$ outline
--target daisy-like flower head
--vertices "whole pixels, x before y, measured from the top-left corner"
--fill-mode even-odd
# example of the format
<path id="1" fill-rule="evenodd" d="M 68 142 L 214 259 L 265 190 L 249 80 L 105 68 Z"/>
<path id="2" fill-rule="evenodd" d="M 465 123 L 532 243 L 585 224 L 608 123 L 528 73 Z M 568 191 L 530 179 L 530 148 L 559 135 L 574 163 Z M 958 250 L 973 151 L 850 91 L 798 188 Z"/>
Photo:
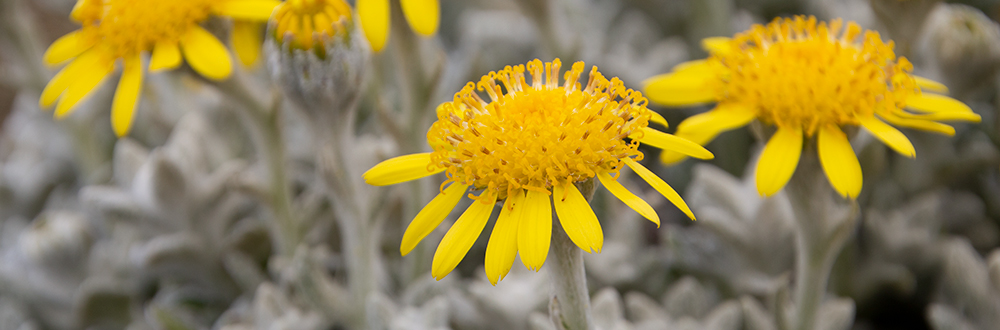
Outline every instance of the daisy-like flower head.
<path id="1" fill-rule="evenodd" d="M 352 16 L 351 7 L 343 0 L 288 0 L 275 8 L 274 15 L 275 24 L 273 31 L 275 40 L 280 44 L 288 44 L 293 48 L 323 51 L 325 42 L 329 39 L 338 36 L 346 36 L 348 29 L 347 25 L 352 23 Z"/>
<path id="2" fill-rule="evenodd" d="M 827 23 L 800 16 L 787 19 L 777 19 L 766 26 L 756 25 L 732 38 L 711 38 L 703 41 L 710 58 L 680 64 L 670 73 L 654 77 L 645 83 L 645 90 L 652 102 L 669 106 L 683 106 L 716 102 L 716 109 L 690 117 L 679 125 L 676 135 L 705 145 L 722 132 L 743 126 L 755 119 L 777 129 L 764 148 L 757 165 L 756 180 L 759 193 L 767 197 L 782 189 L 796 168 L 805 138 L 816 137 L 818 154 L 823 168 L 833 188 L 845 197 L 856 198 L 862 187 L 861 168 L 843 127 L 862 126 L 881 141 L 902 155 L 915 157 L 914 147 L 900 131 L 886 123 L 950 135 L 954 134 L 954 128 L 937 121 L 954 120 L 979 122 L 980 117 L 964 104 L 948 97 L 921 91 L 947 92 L 943 84 L 911 75 L 912 65 L 907 59 L 894 55 L 892 42 L 884 43 L 875 31 L 863 31 L 856 23 L 837 20 Z M 681 161 L 685 155 L 665 151 L 660 157 L 664 163 Z"/>
<path id="3" fill-rule="evenodd" d="M 649 121 L 665 124 L 663 118 L 646 108 L 647 101 L 640 92 L 625 88 L 618 78 L 606 79 L 594 66 L 585 85 L 578 83 L 585 63 L 576 62 L 560 82 L 560 60 L 545 63 L 535 60 L 526 65 L 531 78 L 526 80 L 524 64 L 489 73 L 476 84 L 470 82 L 450 101 L 437 108 L 438 119 L 426 134 L 434 152 L 402 156 L 384 161 L 364 174 L 365 181 L 374 185 L 388 185 L 415 179 L 444 171 L 448 178 L 437 196 L 418 214 L 405 231 L 401 244 L 401 254 L 407 254 L 445 218 L 469 188 L 480 193 L 468 196 L 476 200 L 458 219 L 443 238 L 433 258 L 432 275 L 437 279 L 443 278 L 459 263 L 484 228 L 497 202 L 504 201 L 488 244 L 485 260 L 486 275 L 494 284 L 509 271 L 517 252 L 527 268 L 537 270 L 545 261 L 550 244 L 553 205 L 560 224 L 574 243 L 586 252 L 600 251 L 603 243 L 602 229 L 587 200 L 574 184 L 597 178 L 610 192 L 643 216 L 659 226 L 659 218 L 650 205 L 624 188 L 617 180 L 620 170 L 626 165 L 694 220 L 691 210 L 670 186 L 638 162 L 644 155 L 637 149 L 640 142 L 704 159 L 712 158 L 713 154 L 697 144 L 647 127 Z M 487 93 L 489 101 L 483 99 L 476 90 Z"/>
<path id="4" fill-rule="evenodd" d="M 214 15 L 234 18 L 233 44 L 244 63 L 253 63 L 259 55 L 260 47 L 261 22 L 267 20 L 272 10 L 280 2 L 273 0 L 79 0 L 70 16 L 83 27 L 56 40 L 45 53 L 44 60 L 49 66 L 71 62 L 51 80 L 43 91 L 40 101 L 41 107 L 48 107 L 58 102 L 55 113 L 56 118 L 64 117 L 114 70 L 117 61 L 122 60 L 124 67 L 112 106 L 112 126 L 119 137 L 128 133 L 143 81 L 143 53 L 152 53 L 148 71 L 156 72 L 175 68 L 181 64 L 182 56 L 192 68 L 207 78 L 221 80 L 229 77 L 232 67 L 230 56 L 225 46 L 214 36 L 198 25 Z"/>
<path id="5" fill-rule="evenodd" d="M 359 18 L 366 37 L 375 53 L 381 51 L 384 47 L 389 37 L 390 21 L 390 0 L 358 0 L 357 7 Z M 415 32 L 424 36 L 432 36 L 436 31 L 439 24 L 440 9 L 438 0 L 399 0 L 408 23 Z"/>

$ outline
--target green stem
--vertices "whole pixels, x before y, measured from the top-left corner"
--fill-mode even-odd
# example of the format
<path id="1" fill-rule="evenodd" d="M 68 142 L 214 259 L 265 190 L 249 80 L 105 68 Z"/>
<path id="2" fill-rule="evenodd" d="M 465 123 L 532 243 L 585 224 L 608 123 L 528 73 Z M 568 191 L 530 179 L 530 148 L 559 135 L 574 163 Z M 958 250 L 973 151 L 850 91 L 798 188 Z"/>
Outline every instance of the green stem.
<path id="1" fill-rule="evenodd" d="M 585 266 L 583 259 L 583 250 L 576 246 L 565 232 L 561 225 L 555 225 L 553 230 L 552 243 L 552 251 L 555 261 L 552 270 L 555 295 L 553 304 L 550 308 L 551 317 L 558 329 L 573 330 L 589 330 L 595 328 L 590 303 L 589 290 L 587 286 Z M 588 202 L 592 199 L 595 189 L 595 184 L 592 179 L 577 185 L 583 195 L 587 198 Z"/>
<path id="2" fill-rule="evenodd" d="M 822 171 L 815 150 L 808 149 L 803 151 L 802 158 L 795 173 L 785 189 L 796 218 L 796 279 L 794 295 L 795 317 L 793 324 L 795 330 L 808 330 L 816 328 L 816 317 L 826 292 L 831 270 L 837 257 L 856 227 L 858 210 L 856 202 L 850 201 L 849 209 L 837 200 Z"/>
<path id="3" fill-rule="evenodd" d="M 229 79 L 214 85 L 241 106 L 233 107 L 250 136 L 256 150 L 268 173 L 268 201 L 275 220 L 271 223 L 272 237 L 275 241 L 279 254 L 286 257 L 292 257 L 301 240 L 298 222 L 292 209 L 292 193 L 287 175 L 286 160 L 283 135 L 280 101 L 275 100 L 272 107 L 267 107 L 245 83 L 238 73 Z"/>
<path id="4" fill-rule="evenodd" d="M 362 184 L 358 179 L 361 175 L 350 170 L 351 147 L 355 145 L 353 127 L 356 109 L 350 105 L 347 109 L 318 109 L 312 112 L 318 114 L 313 129 L 317 137 L 321 141 L 317 164 L 330 201 L 334 208 L 335 216 L 341 234 L 348 278 L 348 285 L 357 310 L 350 314 L 354 316 L 350 321 L 353 328 L 361 329 L 366 328 L 367 303 L 368 297 L 379 289 L 380 265 L 379 243 L 381 222 L 374 218 L 371 200 L 361 198 Z"/>
<path id="5" fill-rule="evenodd" d="M 558 329 L 573 330 L 588 330 L 594 328 L 586 279 L 585 269 L 583 259 L 583 251 L 572 242 L 561 226 L 556 225 L 553 231 L 552 250 L 555 261 L 552 270 L 555 294 L 554 308 L 550 308 L 550 312 L 558 312 L 552 316 Z"/>
<path id="6" fill-rule="evenodd" d="M 833 258 L 826 258 L 824 248 L 818 244 L 811 243 L 807 230 L 799 230 L 796 242 L 797 246 L 795 295 L 796 313 L 797 317 L 794 329 L 805 330 L 814 328 L 816 314 L 825 293 Z"/>

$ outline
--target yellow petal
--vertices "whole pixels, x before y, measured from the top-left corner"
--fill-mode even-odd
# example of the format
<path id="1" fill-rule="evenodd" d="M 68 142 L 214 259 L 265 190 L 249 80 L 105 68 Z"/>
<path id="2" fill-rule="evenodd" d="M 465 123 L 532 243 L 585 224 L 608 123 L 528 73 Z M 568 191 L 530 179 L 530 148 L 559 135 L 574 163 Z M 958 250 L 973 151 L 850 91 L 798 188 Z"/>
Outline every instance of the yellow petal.
<path id="1" fill-rule="evenodd" d="M 750 122 L 756 117 L 756 113 L 753 109 L 740 104 L 730 103 L 724 103 L 716 106 L 713 110 L 690 117 L 679 124 L 678 129 L 678 133 L 682 132 L 691 136 L 696 136 L 705 135 L 710 140 L 722 132 L 744 126 Z"/>
<path id="2" fill-rule="evenodd" d="M 747 125 L 750 122 L 756 117 L 756 112 L 752 109 L 739 104 L 719 104 L 716 108 L 710 111 L 689 117 L 679 124 L 678 129 L 675 135 L 689 140 L 700 145 L 705 145 L 711 141 L 721 133 Z M 681 153 L 670 151 L 661 152 L 660 161 L 666 164 L 673 164 L 686 158 L 687 156 Z"/>
<path id="3" fill-rule="evenodd" d="M 649 112 L 651 116 L 649 120 L 650 122 L 658 124 L 664 127 L 669 127 L 668 123 L 664 117 L 658 113 L 650 110 Z"/>
<path id="4" fill-rule="evenodd" d="M 93 68 L 106 61 L 103 57 L 103 53 L 95 49 L 83 53 L 64 68 L 51 79 L 42 92 L 39 103 L 42 108 L 47 108 L 54 104 L 72 83 L 79 79 L 81 73 Z"/>
<path id="5" fill-rule="evenodd" d="M 879 114 L 883 119 L 894 125 L 928 131 L 950 136 L 955 135 L 955 129 L 948 125 L 933 121 L 917 119 L 902 118 L 893 114 Z"/>
<path id="6" fill-rule="evenodd" d="M 61 37 L 52 43 L 46 51 L 43 57 L 43 61 L 48 65 L 57 65 L 73 59 L 89 49 L 95 44 L 97 38 L 86 38 L 80 30 L 77 30 Z"/>
<path id="7" fill-rule="evenodd" d="M 702 48 L 712 54 L 724 54 L 728 53 L 732 51 L 732 47 L 731 38 L 727 37 L 710 37 L 702 40 Z"/>
<path id="8" fill-rule="evenodd" d="M 512 215 L 515 219 L 519 219 L 517 244 L 522 263 L 530 270 L 538 271 L 544 264 L 550 247 L 552 224 L 552 214 L 551 203 L 548 195 L 542 192 L 528 190 L 521 211 Z"/>
<path id="9" fill-rule="evenodd" d="M 843 196 L 852 199 L 856 199 L 862 188 L 862 171 L 855 153 L 845 133 L 835 126 L 828 126 L 820 128 L 817 143 L 819 159 L 829 181 L 835 190 Z"/>
<path id="10" fill-rule="evenodd" d="M 117 136 L 121 137 L 127 134 L 132 124 L 141 89 L 143 79 L 142 60 L 138 53 L 124 60 L 124 68 L 114 98 L 112 106 L 111 115 L 112 127 Z"/>
<path id="11" fill-rule="evenodd" d="M 390 9 L 388 0 L 357 0 L 357 11 L 362 28 L 367 39 L 372 47 L 373 51 L 378 52 L 382 50 L 387 42 L 390 26 Z"/>
<path id="12" fill-rule="evenodd" d="M 377 186 L 385 186 L 417 179 L 442 172 L 445 169 L 441 167 L 436 167 L 432 170 L 427 170 L 431 163 L 430 153 L 420 153 L 395 157 L 381 162 L 364 173 L 363 177 L 366 183 Z"/>
<path id="13" fill-rule="evenodd" d="M 83 18 L 83 13 L 85 8 L 86 2 L 90 0 L 77 0 L 70 14 L 70 18 L 78 22 L 82 22 L 84 17 Z"/>
<path id="14" fill-rule="evenodd" d="M 931 113 L 940 112 L 972 112 L 971 108 L 959 101 L 943 95 L 931 94 L 924 93 L 919 95 L 911 96 L 906 99 L 906 107 L 919 111 Z"/>
<path id="15" fill-rule="evenodd" d="M 686 203 L 676 191 L 668 184 L 648 169 L 630 158 L 624 158 L 623 162 L 635 172 L 645 181 L 677 207 L 691 219 L 696 220 L 695 216 Z"/>
<path id="16" fill-rule="evenodd" d="M 915 119 L 929 121 L 964 121 L 976 123 L 981 122 L 981 116 L 971 111 L 943 111 L 939 112 L 918 114 L 913 114 L 906 112 L 898 112 L 893 114 L 896 116 L 907 119 Z"/>
<path id="17" fill-rule="evenodd" d="M 101 61 L 99 60 L 94 62 L 93 66 L 84 67 L 72 76 L 67 76 L 61 79 L 67 79 L 70 83 L 56 106 L 55 115 L 56 118 L 63 118 L 71 113 L 71 112 L 77 104 L 91 94 L 94 89 L 114 70 L 114 61 Z"/>
<path id="18" fill-rule="evenodd" d="M 916 76 L 912 76 L 915 80 L 917 86 L 924 90 L 941 93 L 948 93 L 948 88 L 944 84 L 937 82 L 927 78 Z"/>
<path id="19" fill-rule="evenodd" d="M 237 21 L 233 23 L 232 40 L 232 46 L 241 62 L 246 67 L 252 67 L 257 60 L 261 52 L 263 33 L 263 24 L 243 21 Z"/>
<path id="20" fill-rule="evenodd" d="M 434 198 L 415 216 L 406 229 L 402 238 L 400 248 L 401 255 L 405 256 L 413 250 L 419 242 L 429 234 L 447 217 L 467 191 L 468 185 L 452 184 Z"/>
<path id="21" fill-rule="evenodd" d="M 149 67 L 149 71 L 153 73 L 171 69 L 178 67 L 181 63 L 182 58 L 180 49 L 178 44 L 174 42 L 159 42 L 154 46 Z"/>
<path id="22" fill-rule="evenodd" d="M 683 74 L 707 74 L 712 72 L 712 66 L 708 61 L 704 59 L 694 60 L 680 63 L 673 67 L 671 71 L 672 73 Z"/>
<path id="23" fill-rule="evenodd" d="M 602 185 L 617 198 L 641 215 L 654 223 L 659 227 L 660 225 L 660 221 L 655 211 L 649 204 L 639 197 L 629 191 L 614 178 L 613 178 L 607 173 L 598 173 L 597 176 Z"/>
<path id="24" fill-rule="evenodd" d="M 430 36 L 434 34 L 438 28 L 440 12 L 438 0 L 401 0 L 400 2 L 405 16 L 409 24 L 414 31 L 425 36 Z"/>
<path id="25" fill-rule="evenodd" d="M 586 199 L 573 184 L 558 184 L 553 187 L 553 203 L 561 226 L 572 241 L 583 250 L 588 253 L 595 252 L 600 253 L 603 245 L 603 232 L 597 218 Z"/>
<path id="26" fill-rule="evenodd" d="M 232 70 L 232 65 L 230 56 L 225 46 L 216 37 L 206 30 L 198 26 L 193 26 L 181 40 L 181 50 L 188 64 L 196 71 L 204 77 L 214 80 L 222 80 L 228 78 Z"/>
<path id="27" fill-rule="evenodd" d="M 700 145 L 687 139 L 669 134 L 647 127 L 642 127 L 641 139 L 639 136 L 640 134 L 633 133 L 629 138 L 637 139 L 642 143 L 651 145 L 661 149 L 675 151 L 693 157 L 700 159 L 713 159 L 714 155 L 709 151 Z"/>
<path id="28" fill-rule="evenodd" d="M 900 154 L 912 158 L 915 156 L 915 150 L 912 144 L 905 135 L 895 128 L 874 117 L 859 117 L 858 119 L 862 126 L 884 143 Z"/>
<path id="29" fill-rule="evenodd" d="M 655 76 L 643 82 L 643 92 L 651 102 L 667 106 L 684 106 L 708 103 L 716 101 L 716 92 L 710 88 L 709 83 L 715 77 L 709 73 L 689 73 L 691 74 L 677 72 Z"/>
<path id="30" fill-rule="evenodd" d="M 491 201 L 477 200 L 466 210 L 452 226 L 441 241 L 434 255 L 432 262 L 432 276 L 437 280 L 442 279 L 452 271 L 464 257 L 481 233 L 489 219 L 495 203 Z M 484 197 L 485 193 L 479 196 Z"/>
<path id="31" fill-rule="evenodd" d="M 492 232 L 488 242 L 484 261 L 485 271 L 491 284 L 496 285 L 499 280 L 506 276 L 511 268 L 517 253 L 518 230 L 519 218 L 512 216 L 516 214 L 523 214 L 523 212 L 515 212 L 515 209 L 523 208 L 525 197 L 523 192 L 519 191 L 508 196 L 496 221 Z"/>
<path id="32" fill-rule="evenodd" d="M 67 75 L 68 68 L 59 71 L 47 84 L 43 90 L 39 99 L 39 108 L 47 108 L 53 105 L 59 98 L 66 89 L 70 80 L 65 78 Z"/>
<path id="33" fill-rule="evenodd" d="M 758 192 L 763 196 L 770 196 L 782 189 L 791 177 L 796 168 L 802 151 L 803 136 L 801 127 L 780 127 L 765 146 L 757 164 L 756 179 Z"/>
<path id="34" fill-rule="evenodd" d="M 230 17 L 234 19 L 250 20 L 263 22 L 269 19 L 275 7 L 282 2 L 275 0 L 228 0 L 219 4 L 215 11 L 218 15 Z"/>

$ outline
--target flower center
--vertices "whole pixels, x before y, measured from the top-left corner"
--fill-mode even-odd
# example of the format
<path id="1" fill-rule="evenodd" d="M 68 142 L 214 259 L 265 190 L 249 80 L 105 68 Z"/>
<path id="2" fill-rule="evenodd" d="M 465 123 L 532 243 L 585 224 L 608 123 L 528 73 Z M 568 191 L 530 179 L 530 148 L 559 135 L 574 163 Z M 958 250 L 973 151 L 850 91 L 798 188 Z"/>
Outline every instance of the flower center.
<path id="1" fill-rule="evenodd" d="M 442 104 L 438 109 L 438 121 L 432 125 L 427 136 L 433 150 L 431 163 L 446 168 L 449 180 L 487 190 L 491 196 L 502 198 L 515 189 L 535 190 L 548 193 L 554 184 L 585 181 L 600 172 L 618 172 L 621 158 L 642 156 L 637 141 L 626 142 L 624 138 L 647 125 L 650 115 L 645 106 L 647 101 L 639 92 L 628 89 L 616 77 L 609 81 L 594 68 L 591 72 L 587 85 L 582 88 L 577 81 L 584 69 L 583 62 L 577 62 L 565 75 L 565 83 L 559 84 L 560 60 L 548 63 L 535 60 L 526 65 L 533 79 L 530 83 L 525 80 L 524 65 L 506 68 L 483 77 L 478 84 L 469 83 L 455 95 L 454 101 Z M 492 101 L 487 103 L 475 91 L 475 87 L 488 93 Z"/>
<path id="2" fill-rule="evenodd" d="M 796 17 L 754 28 L 733 38 L 730 43 L 731 50 L 714 51 L 710 63 L 721 70 L 720 100 L 753 106 L 764 123 L 780 126 L 800 126 L 810 136 L 822 125 L 857 125 L 857 116 L 870 117 L 872 113 L 901 108 L 907 96 L 919 93 L 913 78 L 908 75 L 913 66 L 903 57 L 896 61 L 891 40 L 888 44 L 883 43 L 876 32 L 867 31 L 861 36 L 862 29 L 851 21 L 841 34 L 842 22 L 838 19 L 829 24 L 817 23 L 815 18 Z"/>
<path id="3" fill-rule="evenodd" d="M 114 57 L 122 57 L 151 49 L 158 42 L 178 42 L 192 25 L 196 25 L 208 18 L 214 2 L 210 0 L 85 0 L 81 6 L 88 6 L 81 10 L 81 20 L 85 29 L 101 40 L 103 45 L 107 46 Z"/>
<path id="4" fill-rule="evenodd" d="M 345 25 L 351 23 L 351 7 L 342 0 L 288 0 L 280 5 L 276 10 L 274 16 L 276 23 L 274 30 L 276 40 L 283 43 L 287 37 L 293 41 L 292 46 L 303 49 L 310 49 L 318 45 L 327 39 L 337 35 L 346 29 Z"/>

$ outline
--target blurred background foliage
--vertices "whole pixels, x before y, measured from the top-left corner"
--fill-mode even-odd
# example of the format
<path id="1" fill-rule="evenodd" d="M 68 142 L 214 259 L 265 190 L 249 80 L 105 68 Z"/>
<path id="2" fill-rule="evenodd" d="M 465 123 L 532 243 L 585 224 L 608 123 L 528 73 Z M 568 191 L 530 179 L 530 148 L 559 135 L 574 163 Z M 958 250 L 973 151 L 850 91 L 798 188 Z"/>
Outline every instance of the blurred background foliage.
<path id="1" fill-rule="evenodd" d="M 860 222 L 833 268 L 828 297 L 819 310 L 820 329 L 999 329 L 1000 317 L 1000 129 L 997 70 L 1000 66 L 1000 2 L 988 0 L 949 1 L 921 0 L 442 0 L 439 34 L 423 39 L 408 29 L 397 1 L 393 3 L 393 31 L 387 49 L 366 59 L 366 78 L 356 88 L 357 117 L 325 119 L 323 112 L 343 109 L 306 108 L 286 101 L 274 123 L 287 158 L 284 164 L 302 239 L 293 251 L 278 252 L 269 229 L 275 222 L 262 152 L 250 143 L 231 95 L 186 70 L 150 76 L 131 136 L 117 140 L 107 123 L 113 83 L 108 82 L 71 117 L 58 122 L 35 104 L 41 89 L 54 72 L 41 64 L 41 53 L 54 39 L 78 27 L 68 18 L 72 0 L 0 0 L 0 299 L 0 329 L 556 329 L 548 320 L 549 277 L 516 266 L 495 288 L 485 278 L 481 265 L 488 236 L 482 236 L 453 274 L 436 283 L 429 274 L 431 252 L 448 226 L 442 226 L 405 259 L 398 254 L 399 237 L 409 220 L 438 188 L 436 183 L 419 183 L 378 191 L 357 182 L 359 213 L 348 213 L 328 196 L 326 174 L 324 162 L 331 130 L 352 132 L 331 157 L 351 160 L 343 172 L 357 175 L 384 158 L 427 149 L 423 133 L 433 120 L 436 105 L 447 100 L 467 82 L 505 66 L 559 57 L 566 63 L 581 59 L 633 87 L 681 62 L 706 56 L 699 41 L 709 36 L 727 36 L 776 17 L 803 14 L 852 20 L 895 41 L 897 54 L 911 58 L 917 74 L 940 81 L 984 119 L 978 124 L 959 124 L 953 139 L 914 130 L 903 130 L 917 148 L 916 159 L 900 157 L 865 133 L 853 140 L 865 174 Z M 592 202 L 607 236 L 603 253 L 585 256 L 595 321 L 601 329 L 789 329 L 779 315 L 786 312 L 794 266 L 794 220 L 785 197 L 759 198 L 748 173 L 760 147 L 748 128 L 726 133 L 707 146 L 717 157 L 710 161 L 687 161 L 672 167 L 645 163 L 682 193 L 700 219 L 693 223 L 668 203 L 653 204 L 664 223 L 658 229 L 600 190 Z M 281 89 L 261 63 L 232 77 L 260 96 L 281 99 Z M 668 109 L 652 107 L 673 125 L 708 108 Z M 348 254 L 353 243 L 373 250 L 361 267 Z M 229 21 L 210 21 L 213 32 L 229 29 Z M 627 179 L 631 191 L 654 194 Z"/>

